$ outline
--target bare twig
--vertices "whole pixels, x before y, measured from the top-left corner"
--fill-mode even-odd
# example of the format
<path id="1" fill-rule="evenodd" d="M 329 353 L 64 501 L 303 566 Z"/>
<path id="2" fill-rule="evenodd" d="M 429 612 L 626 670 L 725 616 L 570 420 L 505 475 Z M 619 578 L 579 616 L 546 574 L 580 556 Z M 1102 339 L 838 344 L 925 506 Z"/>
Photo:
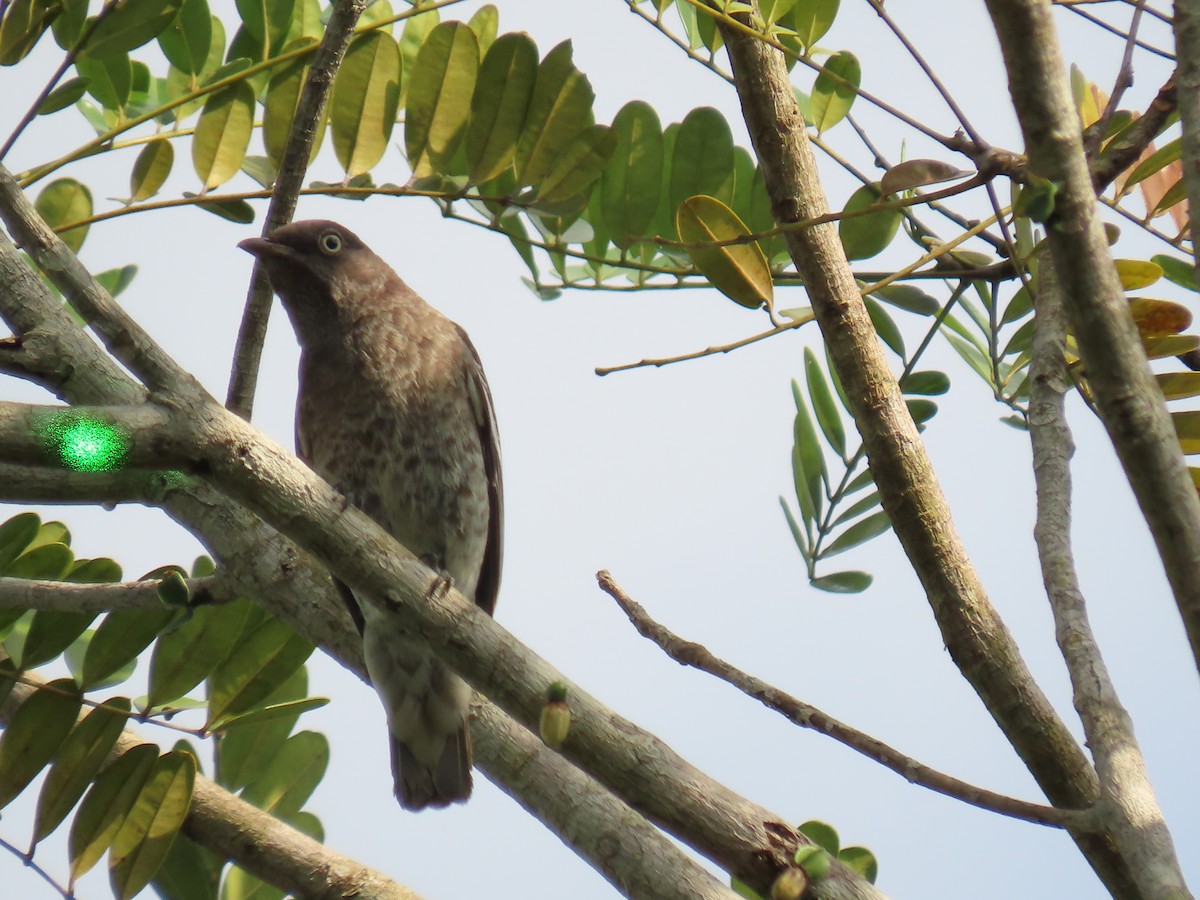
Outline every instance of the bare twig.
<path id="1" fill-rule="evenodd" d="M 360 15 L 367 4 L 366 0 L 336 0 L 322 40 L 304 83 L 282 157 L 262 232 L 264 236 L 292 219 L 315 139 L 335 74 L 342 61 Z M 247 419 L 251 416 L 262 349 L 270 314 L 272 294 L 265 270 L 260 261 L 255 259 L 242 320 L 236 342 L 233 367 L 226 404 L 231 410 Z"/>
<path id="2" fill-rule="evenodd" d="M 609 367 L 597 367 L 594 372 L 599 376 L 645 367 L 660 367 L 684 361 L 702 358 L 713 355 L 724 354 L 799 327 L 812 321 L 811 317 L 790 321 L 758 334 L 724 345 L 711 346 L 703 350 L 672 357 L 652 359 L 644 359 L 638 362 L 622 364 Z"/>
<path id="3" fill-rule="evenodd" d="M 981 808 L 1034 823 L 1059 827 L 1085 827 L 1093 813 L 1083 810 L 1062 810 L 1009 797 L 968 783 L 936 770 L 905 755 L 879 740 L 844 723 L 756 677 L 742 671 L 711 653 L 705 646 L 679 637 L 654 619 L 618 585 L 609 571 L 603 570 L 596 574 L 601 589 L 613 598 L 640 634 L 658 646 L 676 662 L 710 674 L 785 717 L 794 724 L 824 734 L 895 772 L 910 782 Z"/>
<path id="4" fill-rule="evenodd" d="M 117 611 L 162 611 L 164 606 L 157 593 L 159 584 L 157 580 L 114 583 L 80 584 L 57 581 L 40 581 L 17 578 L 0 577 L 0 608 L 17 608 L 35 610 L 72 612 L 96 614 Z M 235 593 L 219 589 L 216 576 L 186 579 L 191 597 L 190 604 L 195 606 L 229 602 L 238 598 Z"/>

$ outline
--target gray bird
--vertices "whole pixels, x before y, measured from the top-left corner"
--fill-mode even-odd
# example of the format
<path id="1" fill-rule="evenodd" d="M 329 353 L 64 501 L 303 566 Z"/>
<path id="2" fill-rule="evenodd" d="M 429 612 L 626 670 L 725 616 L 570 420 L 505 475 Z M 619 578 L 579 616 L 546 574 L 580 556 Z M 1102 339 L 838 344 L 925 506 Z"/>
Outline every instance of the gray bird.
<path id="1" fill-rule="evenodd" d="M 492 400 L 478 355 L 463 329 L 433 309 L 351 231 L 331 221 L 299 221 L 239 245 L 263 263 L 294 327 L 301 349 L 297 419 L 297 448 L 301 457 L 318 473 L 431 567 L 449 576 L 458 590 L 492 614 L 501 573 L 502 491 L 499 447 Z M 362 636 L 367 669 L 387 712 L 391 736 L 394 791 L 402 807 L 413 810 L 465 801 L 471 793 L 471 750 L 468 726 L 470 688 L 438 659 L 435 650 L 406 636 L 390 617 L 340 587 Z"/>

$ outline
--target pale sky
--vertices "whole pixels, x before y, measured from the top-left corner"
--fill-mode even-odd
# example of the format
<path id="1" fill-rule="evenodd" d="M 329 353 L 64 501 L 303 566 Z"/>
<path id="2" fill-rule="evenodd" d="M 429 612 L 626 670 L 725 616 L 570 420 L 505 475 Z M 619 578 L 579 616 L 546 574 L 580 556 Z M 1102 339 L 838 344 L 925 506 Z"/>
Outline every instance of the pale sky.
<path id="1" fill-rule="evenodd" d="M 430 201 L 380 198 L 363 203 L 305 198 L 298 216 L 336 218 L 355 230 L 420 293 L 467 329 L 482 356 L 495 399 L 503 449 L 507 536 L 504 579 L 496 615 L 503 625 L 590 691 L 733 789 L 796 823 L 817 817 L 837 827 L 844 844 L 865 844 L 879 857 L 881 890 L 896 898 L 1099 898 L 1106 894 L 1063 834 L 973 809 L 915 786 L 822 736 L 798 730 L 725 685 L 675 664 L 637 635 L 593 581 L 604 567 L 658 620 L 744 668 L 930 765 L 994 790 L 1041 801 L 1035 785 L 945 653 L 921 590 L 891 534 L 835 560 L 832 568 L 865 568 L 877 577 L 867 594 L 845 597 L 813 591 L 778 507 L 777 495 L 791 496 L 792 378 L 802 376 L 802 349 L 820 342 L 812 326 L 722 357 L 596 378 L 594 367 L 697 350 L 762 331 L 767 321 L 709 291 L 570 294 L 545 304 L 521 285 L 523 266 L 504 238 L 442 218 Z M 331 767 L 308 807 L 324 821 L 327 843 L 432 898 L 505 897 L 611 898 L 612 888 L 483 777 L 466 807 L 417 815 L 402 812 L 392 798 L 382 709 L 369 689 L 318 653 L 310 660 L 311 690 L 335 701 L 300 721 L 331 738 Z M 1200 784 L 1194 775 L 1199 684 L 1159 562 L 1102 430 L 1088 411 L 1074 401 L 1076 555 L 1097 634 L 1136 729 L 1187 874 L 1200 879 Z M 1028 437 L 997 422 L 1007 412 L 944 344 L 927 358 L 954 379 L 925 438 L 962 535 L 994 602 L 1063 718 L 1079 733 L 1036 562 Z M 120 218 L 94 228 L 81 255 L 94 272 L 135 261 L 141 272 L 120 300 L 166 349 L 223 398 L 251 259 L 234 245 L 257 230 L 186 209 Z M 597 120 L 605 122 L 630 99 L 647 99 L 667 123 L 704 104 L 724 110 L 739 144 L 748 145 L 732 88 L 688 60 L 618 0 L 563 3 L 501 2 L 501 31 L 528 30 L 543 54 L 566 37 L 597 92 Z M 980 2 L 892 8 L 989 141 L 1020 150 L 998 51 Z M 155 511 L 129 507 L 111 513 L 71 508 L 43 512 L 70 524 L 77 556 L 115 556 L 131 579 L 163 563 L 189 563 L 200 550 L 195 540 Z M 954 122 L 862 0 L 848 0 L 824 47 L 853 50 L 863 62 L 864 86 L 946 132 Z M 279 306 L 275 306 L 254 423 L 290 447 L 297 347 Z M 80 116 L 67 110 L 30 130 L 8 163 L 16 170 L 61 153 L 92 135 Z M 1108 90 L 1122 44 L 1067 20 L 1068 57 Z M 0 72 L 0 132 L 7 133 L 30 97 L 32 72 L 56 62 L 47 39 L 32 64 Z M 100 207 L 126 192 L 132 153 L 80 163 L 67 172 L 89 183 Z M 889 157 L 933 155 L 933 149 L 872 111 L 863 120 Z M 0 856 L 0 876 L 15 899 L 53 896 L 17 859 Z M 28 842 L 33 796 L 5 811 L 0 836 L 23 848 Z M 1167 71 L 1158 64 L 1141 69 L 1126 104 L 1144 107 Z M 163 197 L 199 189 L 182 145 Z M 866 168 L 870 164 L 843 123 L 826 136 Z M 65 879 L 64 841 L 50 840 L 38 861 Z M 110 897 L 102 865 L 81 883 L 84 900 Z M 403 182 L 407 171 L 393 148 L 375 178 Z M 834 207 L 853 187 L 823 160 Z M 322 154 L 311 177 L 335 182 L 341 174 L 331 152 Z M 1129 239 L 1117 255 L 1145 257 L 1164 248 Z M 882 264 L 912 260 L 912 246 L 900 240 Z M 4 399 L 37 399 L 24 385 L 5 382 Z M 799 289 L 783 289 L 779 307 L 806 304 Z M 1176 288 L 1155 286 L 1149 296 L 1181 297 Z M 222 0 L 213 9 L 229 23 L 233 4 Z M 149 738 L 169 744 L 175 737 L 143 728 Z M 456 13 L 465 20 L 479 5 L 468 1 Z"/>

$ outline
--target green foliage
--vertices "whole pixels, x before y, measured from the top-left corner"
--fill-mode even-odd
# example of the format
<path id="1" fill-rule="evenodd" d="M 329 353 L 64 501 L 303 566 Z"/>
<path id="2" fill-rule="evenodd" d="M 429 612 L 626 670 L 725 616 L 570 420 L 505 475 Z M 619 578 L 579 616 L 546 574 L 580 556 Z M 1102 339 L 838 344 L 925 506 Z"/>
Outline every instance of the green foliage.
<path id="1" fill-rule="evenodd" d="M 301 715 L 328 702 L 308 695 L 304 662 L 314 647 L 249 601 L 196 606 L 178 567 L 162 567 L 142 580 L 170 587 L 171 602 L 158 609 L 108 612 L 94 629 L 92 613 L 10 610 L 0 612 L 0 698 L 18 689 L 24 693 L 0 731 L 0 808 L 25 792 L 37 791 L 29 852 L 70 818 L 68 861 L 71 885 L 106 855 L 114 898 L 132 898 L 153 882 L 160 895 L 185 900 L 215 900 L 223 881 L 231 885 L 223 895 L 234 896 L 249 876 L 216 860 L 179 834 L 190 805 L 198 759 L 188 743 L 163 748 L 149 742 L 129 746 L 113 761 L 112 754 L 132 718 L 144 724 L 139 733 L 171 716 L 176 726 L 193 717 L 192 733 L 200 739 L 218 727 L 223 738 L 215 751 L 222 784 L 252 803 L 321 839 L 321 822 L 303 808 L 326 771 L 330 753 L 324 736 L 312 731 L 293 732 Z M 24 512 L 0 524 L 0 576 L 81 583 L 118 582 L 122 571 L 111 559 L 76 560 L 65 525 Z M 150 695 L 137 701 L 98 693 L 124 683 L 150 657 Z M 39 666 L 61 666 L 65 659 L 72 674 L 31 688 L 13 686 L 20 675 L 37 676 Z M 193 577 L 207 577 L 215 571 L 210 559 L 200 558 L 193 567 Z M 187 696 L 203 683 L 203 696 Z"/>

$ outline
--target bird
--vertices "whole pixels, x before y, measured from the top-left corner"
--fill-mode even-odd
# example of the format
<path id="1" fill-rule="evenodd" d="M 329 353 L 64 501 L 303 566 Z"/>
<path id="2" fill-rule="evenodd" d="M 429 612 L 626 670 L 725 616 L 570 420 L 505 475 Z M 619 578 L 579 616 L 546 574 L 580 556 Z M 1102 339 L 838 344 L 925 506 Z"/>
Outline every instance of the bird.
<path id="1" fill-rule="evenodd" d="M 330 220 L 297 221 L 238 244 L 262 263 L 296 333 L 301 352 L 296 417 L 297 454 L 318 474 L 489 615 L 493 614 L 500 581 L 503 528 L 500 450 L 493 402 L 480 359 L 465 331 L 426 302 L 352 231 Z M 361 635 L 367 671 L 387 713 L 395 796 L 403 809 L 418 811 L 466 801 L 472 790 L 469 720 L 470 687 L 438 658 L 438 650 L 408 636 L 390 615 L 338 585 Z"/>

